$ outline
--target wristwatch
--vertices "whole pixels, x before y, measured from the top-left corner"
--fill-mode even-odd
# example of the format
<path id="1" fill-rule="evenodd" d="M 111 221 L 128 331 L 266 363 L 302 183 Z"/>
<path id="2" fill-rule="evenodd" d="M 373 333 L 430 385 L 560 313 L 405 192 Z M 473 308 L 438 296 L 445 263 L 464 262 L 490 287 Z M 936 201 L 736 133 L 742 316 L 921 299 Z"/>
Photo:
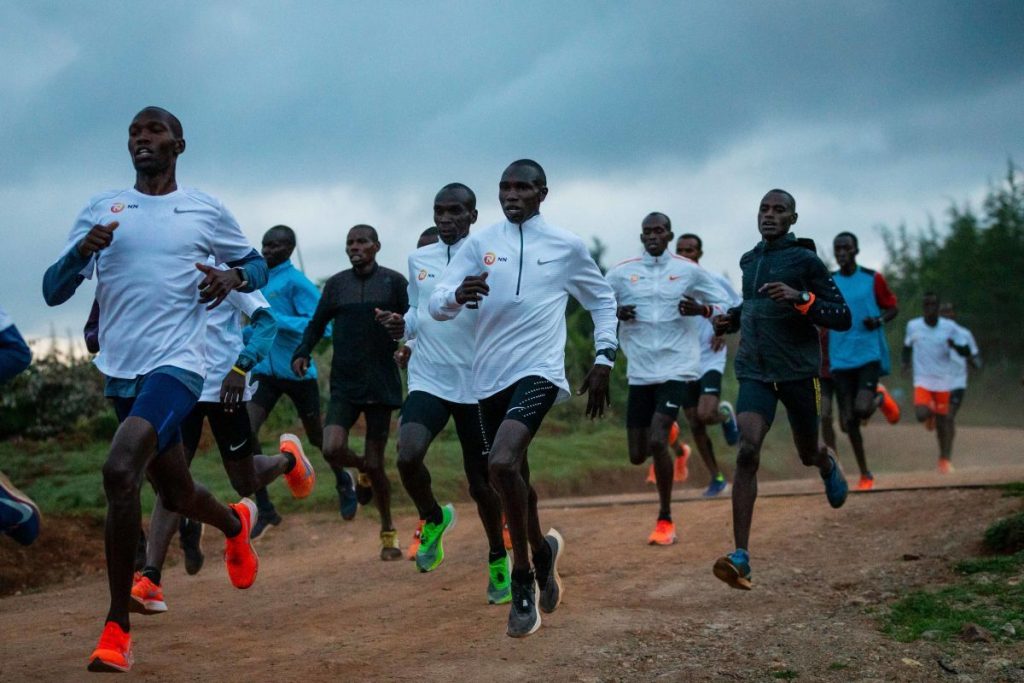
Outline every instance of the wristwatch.
<path id="1" fill-rule="evenodd" d="M 617 353 L 616 349 L 612 348 L 604 348 L 596 351 L 596 355 L 605 357 L 608 360 L 614 363 L 616 359 Z"/>
<path id="2" fill-rule="evenodd" d="M 239 279 L 242 281 L 238 288 L 242 288 L 248 285 L 248 281 L 246 279 L 246 273 L 244 269 L 240 267 L 235 267 L 234 270 L 238 273 Z"/>
<path id="3" fill-rule="evenodd" d="M 238 368 L 247 372 L 252 369 L 255 364 L 250 358 L 246 357 L 240 357 L 236 360 L 235 364 Z"/>
<path id="4" fill-rule="evenodd" d="M 801 305 L 809 303 L 811 300 L 811 294 L 807 291 L 801 291 L 799 295 L 800 299 L 800 303 Z"/>

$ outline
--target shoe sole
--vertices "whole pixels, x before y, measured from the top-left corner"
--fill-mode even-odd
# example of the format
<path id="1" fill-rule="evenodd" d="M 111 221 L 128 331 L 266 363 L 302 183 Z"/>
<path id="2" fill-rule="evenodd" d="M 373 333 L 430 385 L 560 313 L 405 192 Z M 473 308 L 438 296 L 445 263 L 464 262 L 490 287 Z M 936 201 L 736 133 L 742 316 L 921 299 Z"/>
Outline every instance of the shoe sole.
<path id="1" fill-rule="evenodd" d="M 451 507 L 452 516 L 451 523 L 442 531 L 441 536 L 438 540 L 438 547 L 442 549 L 440 559 L 432 566 L 428 568 L 422 567 L 419 562 L 419 550 L 416 555 L 417 569 L 422 573 L 427 573 L 437 569 L 444 562 L 443 545 L 443 541 L 446 534 L 456 526 L 457 516 L 454 506 Z M 422 548 L 422 543 L 420 547 Z"/>
<path id="2" fill-rule="evenodd" d="M 133 613 L 145 615 L 152 615 L 161 614 L 168 611 L 166 603 L 159 601 L 142 601 L 133 595 L 129 607 L 129 611 Z"/>
<path id="3" fill-rule="evenodd" d="M 538 599 L 538 606 L 540 610 L 546 613 L 551 613 L 555 611 L 562 601 L 563 593 L 563 583 L 558 571 L 558 562 L 565 549 L 565 543 L 564 539 L 556 529 L 551 528 L 546 535 L 555 537 L 557 541 L 558 552 L 553 554 L 551 572 L 551 576 L 555 581 L 558 591 L 558 598 L 554 606 L 549 609 L 541 606 Z M 538 620 L 537 628 L 539 628 L 539 613 Z"/>
<path id="4" fill-rule="evenodd" d="M 657 540 L 651 539 L 648 540 L 648 545 L 666 546 L 670 546 L 676 543 L 677 540 L 677 536 L 673 535 L 670 540 L 666 541 Z"/>
<path id="5" fill-rule="evenodd" d="M 752 584 L 749 578 L 742 577 L 737 570 L 734 565 L 725 558 L 721 558 L 714 563 L 713 572 L 717 578 L 733 588 L 743 590 L 751 590 Z"/>
<path id="6" fill-rule="evenodd" d="M 524 638 L 529 636 L 535 633 L 540 628 L 542 619 L 541 620 L 540 612 L 538 612 L 536 621 L 529 631 L 522 633 L 513 633 L 508 631 L 506 632 L 509 637 L 516 638 Z"/>
<path id="7" fill-rule="evenodd" d="M 98 657 L 92 657 L 86 669 L 91 672 L 125 673 L 130 671 L 133 661 L 129 660 L 127 665 L 123 666 L 108 662 Z"/>

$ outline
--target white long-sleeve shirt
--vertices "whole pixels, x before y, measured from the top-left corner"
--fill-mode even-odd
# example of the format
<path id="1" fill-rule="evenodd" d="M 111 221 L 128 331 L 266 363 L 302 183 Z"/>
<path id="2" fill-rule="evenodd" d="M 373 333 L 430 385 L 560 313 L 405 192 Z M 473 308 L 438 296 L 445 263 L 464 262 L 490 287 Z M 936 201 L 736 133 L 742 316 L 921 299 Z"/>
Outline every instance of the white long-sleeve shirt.
<path id="1" fill-rule="evenodd" d="M 628 360 L 627 377 L 630 385 L 652 385 L 674 380 L 691 381 L 701 377 L 700 317 L 679 315 L 678 305 L 685 295 L 714 308 L 716 314 L 724 311 L 730 299 L 713 275 L 691 260 L 666 252 L 656 257 L 645 252 L 642 256 L 621 262 L 608 272 L 607 279 L 615 293 L 618 306 L 636 305 L 634 319 L 620 322 L 618 333 L 622 348 Z"/>
<path id="2" fill-rule="evenodd" d="M 474 336 L 477 314 L 475 310 L 466 310 L 454 320 L 444 322 L 433 319 L 428 310 L 430 297 L 449 262 L 466 243 L 466 238 L 450 246 L 440 241 L 415 250 L 408 258 L 408 288 L 409 308 L 405 315 L 405 334 L 408 345 L 416 345 L 408 365 L 408 391 L 423 391 L 448 401 L 465 404 L 477 403 L 473 391 L 473 364 L 475 345 Z"/>
<path id="3" fill-rule="evenodd" d="M 711 371 L 717 371 L 724 374 L 725 367 L 727 360 L 727 349 L 724 345 L 717 351 L 713 350 L 711 345 L 714 337 L 714 330 L 710 320 L 702 318 L 699 322 L 700 332 L 700 348 L 701 356 L 700 363 L 701 367 L 700 372 L 701 377 Z M 708 271 L 719 284 L 727 296 L 727 303 L 726 310 L 738 306 L 742 303 L 742 296 L 737 292 L 728 278 L 720 274 Z"/>
<path id="4" fill-rule="evenodd" d="M 566 304 L 570 294 L 590 312 L 594 323 L 595 347 L 600 349 L 617 347 L 614 295 L 580 237 L 571 232 L 548 224 L 540 214 L 520 225 L 504 221 L 471 234 L 448 266 L 430 297 L 429 312 L 436 320 L 449 320 L 456 317 L 464 307 L 455 301 L 455 292 L 466 277 L 488 272 L 489 295 L 480 302 L 475 330 L 476 351 L 473 366 L 473 393 L 478 400 L 492 396 L 526 376 L 542 376 L 560 388 L 558 402 L 567 399 L 570 393 L 565 374 Z M 595 363 L 611 365 L 603 356 L 596 356 Z"/>

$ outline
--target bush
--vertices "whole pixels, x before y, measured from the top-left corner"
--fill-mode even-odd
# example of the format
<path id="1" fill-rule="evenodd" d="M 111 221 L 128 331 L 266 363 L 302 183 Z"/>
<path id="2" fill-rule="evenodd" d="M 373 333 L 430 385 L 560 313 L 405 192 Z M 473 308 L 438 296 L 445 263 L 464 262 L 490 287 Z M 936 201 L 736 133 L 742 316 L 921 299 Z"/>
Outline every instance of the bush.
<path id="1" fill-rule="evenodd" d="M 1009 517 L 996 521 L 985 531 L 983 545 L 989 552 L 1009 554 L 1024 550 L 1024 512 L 1020 512 Z"/>

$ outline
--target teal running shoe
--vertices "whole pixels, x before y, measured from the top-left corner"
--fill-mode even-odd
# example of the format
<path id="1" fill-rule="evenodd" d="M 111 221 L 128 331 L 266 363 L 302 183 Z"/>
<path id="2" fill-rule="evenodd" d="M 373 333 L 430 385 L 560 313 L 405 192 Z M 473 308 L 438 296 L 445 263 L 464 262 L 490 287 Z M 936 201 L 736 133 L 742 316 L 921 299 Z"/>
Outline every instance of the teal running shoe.
<path id="1" fill-rule="evenodd" d="M 824 479 L 826 495 L 829 503 L 833 508 L 841 508 L 847 499 L 848 489 L 848 485 L 835 456 L 830 449 L 828 456 L 832 464 L 832 468 L 828 474 L 821 477 Z"/>
<path id="2" fill-rule="evenodd" d="M 437 568 L 444 559 L 444 553 L 442 541 L 445 534 L 455 526 L 456 520 L 455 506 L 449 503 L 442 507 L 442 521 L 437 524 L 426 521 L 420 535 L 420 545 L 416 555 L 416 565 L 420 572 L 430 572 Z"/>
<path id="3" fill-rule="evenodd" d="M 701 494 L 706 498 L 712 498 L 724 493 L 728 490 L 729 485 L 723 474 L 719 473 L 710 483 L 706 490 Z"/>
<path id="4" fill-rule="evenodd" d="M 744 590 L 751 590 L 752 586 L 751 579 L 751 572 L 749 560 L 749 555 L 746 550 L 738 549 L 733 552 L 716 560 L 713 570 L 715 576 L 733 588 Z"/>
<path id="5" fill-rule="evenodd" d="M 511 580 L 511 570 L 510 559 L 507 554 L 489 563 L 489 577 L 487 591 L 488 604 L 506 604 L 512 601 Z"/>

